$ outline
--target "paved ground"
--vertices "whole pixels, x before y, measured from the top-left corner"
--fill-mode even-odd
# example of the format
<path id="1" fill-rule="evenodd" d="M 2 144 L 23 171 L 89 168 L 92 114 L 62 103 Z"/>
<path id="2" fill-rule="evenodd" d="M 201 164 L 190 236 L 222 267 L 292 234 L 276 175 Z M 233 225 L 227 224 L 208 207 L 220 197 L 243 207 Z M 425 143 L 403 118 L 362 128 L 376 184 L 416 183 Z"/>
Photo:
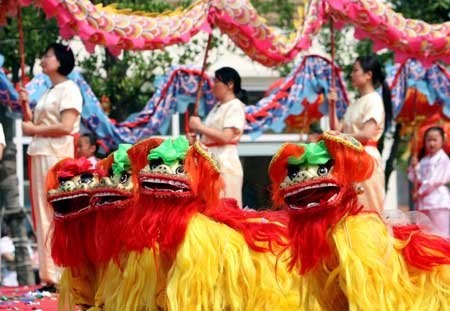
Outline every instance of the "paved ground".
<path id="1" fill-rule="evenodd" d="M 24 286 L 20 287 L 0 287 L 0 310 L 4 310 L 43 311 L 57 311 L 57 294 L 54 294 L 46 292 L 42 293 L 37 290 L 40 286 Z"/>

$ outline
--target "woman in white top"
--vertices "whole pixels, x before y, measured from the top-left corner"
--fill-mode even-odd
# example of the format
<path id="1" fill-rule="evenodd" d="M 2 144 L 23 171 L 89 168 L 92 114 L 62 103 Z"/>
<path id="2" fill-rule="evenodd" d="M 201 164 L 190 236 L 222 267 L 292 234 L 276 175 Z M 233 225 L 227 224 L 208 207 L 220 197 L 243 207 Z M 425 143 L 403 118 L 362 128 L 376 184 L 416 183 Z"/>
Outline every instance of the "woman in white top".
<path id="1" fill-rule="evenodd" d="M 201 142 L 206 145 L 218 161 L 221 169 L 221 174 L 225 183 L 224 197 L 230 197 L 236 199 L 240 207 L 242 207 L 242 196 L 243 170 L 238 154 L 237 145 L 243 133 L 245 122 L 245 105 L 236 97 L 244 92 L 241 88 L 241 79 L 237 71 L 229 67 L 223 67 L 215 72 L 213 92 L 219 103 L 209 112 L 203 124 L 200 118 L 194 116 L 189 119 L 189 127 L 195 133 L 187 138 L 192 142 L 196 133 L 202 134 Z"/>
<path id="2" fill-rule="evenodd" d="M 49 231 L 51 222 L 53 218 L 53 211 L 47 202 L 47 195 L 45 191 L 45 183 L 48 170 L 61 159 L 68 157 L 74 158 L 74 134 L 79 133 L 80 121 L 80 115 L 82 108 L 82 97 L 78 86 L 66 77 L 74 69 L 75 61 L 74 54 L 69 46 L 55 43 L 47 47 L 41 63 L 43 72 L 48 75 L 52 83 L 52 87 L 43 94 L 32 113 L 29 107 L 28 95 L 25 89 L 20 90 L 20 99 L 26 104 L 25 112 L 32 121 L 22 122 L 23 134 L 33 136 L 27 152 L 31 159 L 31 174 L 30 178 L 32 206 L 38 245 L 40 278 L 50 286 L 58 283 L 59 275 L 58 270 L 55 266 L 51 257 Z"/>
<path id="3" fill-rule="evenodd" d="M 364 192 L 359 197 L 362 205 L 367 209 L 376 210 L 382 213 L 385 195 L 385 177 L 381 159 L 381 155 L 377 147 L 379 139 L 382 137 L 384 131 L 388 126 L 392 118 L 392 108 L 390 96 L 390 91 L 385 81 L 385 76 L 382 70 L 382 66 L 375 55 L 359 56 L 354 63 L 351 78 L 352 84 L 359 92 L 360 96 L 355 102 L 350 104 L 342 120 L 338 120 L 335 109 L 331 109 L 330 117 L 332 121 L 332 129 L 340 131 L 351 135 L 357 139 L 365 146 L 365 150 L 373 157 L 376 162 L 376 166 L 372 177 L 368 180 L 362 183 L 362 188 Z M 329 98 L 331 105 L 337 102 L 337 94 L 335 90 L 330 90 Z M 380 85 L 383 89 L 383 98 L 375 91 Z"/>

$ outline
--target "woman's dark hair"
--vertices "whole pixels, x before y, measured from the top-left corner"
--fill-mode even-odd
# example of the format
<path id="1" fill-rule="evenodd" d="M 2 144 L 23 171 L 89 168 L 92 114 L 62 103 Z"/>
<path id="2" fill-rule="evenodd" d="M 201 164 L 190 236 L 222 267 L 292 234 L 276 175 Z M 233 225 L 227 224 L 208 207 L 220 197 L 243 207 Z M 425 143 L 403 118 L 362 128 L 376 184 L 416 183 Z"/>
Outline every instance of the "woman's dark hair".
<path id="1" fill-rule="evenodd" d="M 442 138 L 443 142 L 445 142 L 445 133 L 443 128 L 438 126 L 432 126 L 425 131 L 423 138 L 423 145 L 419 152 L 418 157 L 419 161 L 421 159 L 426 155 L 425 142 L 427 136 L 430 132 L 435 131 L 439 133 Z"/>
<path id="2" fill-rule="evenodd" d="M 238 72 L 234 69 L 230 67 L 223 67 L 215 71 L 215 78 L 225 84 L 227 84 L 230 82 L 234 83 L 233 84 L 233 92 L 237 98 L 238 98 L 244 103 L 248 102 L 247 101 L 247 92 L 241 88 L 241 78 Z"/>
<path id="3" fill-rule="evenodd" d="M 385 76 L 386 77 L 381 64 L 375 54 L 364 56 L 359 56 L 356 60 L 360 65 L 365 73 L 370 71 L 372 74 L 372 82 L 375 88 L 382 87 L 382 95 L 385 113 L 385 121 L 384 132 L 388 129 L 391 124 L 393 117 L 393 112 L 390 89 L 385 80 Z"/>
<path id="4" fill-rule="evenodd" d="M 56 58 L 59 61 L 60 65 L 58 69 L 57 70 L 59 74 L 66 76 L 70 74 L 70 73 L 73 69 L 75 65 L 75 58 L 73 53 L 70 47 L 59 43 L 52 43 L 46 48 L 45 52 L 46 54 L 49 50 L 53 50 Z"/>

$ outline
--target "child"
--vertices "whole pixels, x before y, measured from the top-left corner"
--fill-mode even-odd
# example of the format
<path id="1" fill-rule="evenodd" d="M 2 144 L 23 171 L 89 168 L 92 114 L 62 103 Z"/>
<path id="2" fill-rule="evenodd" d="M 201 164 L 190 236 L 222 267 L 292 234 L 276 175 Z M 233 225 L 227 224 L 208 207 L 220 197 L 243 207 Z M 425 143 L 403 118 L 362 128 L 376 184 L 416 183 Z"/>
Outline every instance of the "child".
<path id="1" fill-rule="evenodd" d="M 424 133 L 424 146 L 419 155 L 420 163 L 415 156 L 412 160 L 408 175 L 410 180 L 417 180 L 419 186 L 416 194 L 414 194 L 418 205 L 418 209 L 426 214 L 431 220 L 435 228 L 439 234 L 446 238 L 450 236 L 450 192 L 447 185 L 450 181 L 450 159 L 443 149 L 445 137 L 444 130 L 440 127 L 431 127 Z"/>
<path id="2" fill-rule="evenodd" d="M 94 135 L 90 133 L 85 133 L 81 135 L 80 136 L 78 141 L 77 156 L 78 157 L 85 157 L 91 162 L 93 166 L 95 166 L 97 161 L 96 154 L 97 150 L 97 146 L 96 139 Z"/>

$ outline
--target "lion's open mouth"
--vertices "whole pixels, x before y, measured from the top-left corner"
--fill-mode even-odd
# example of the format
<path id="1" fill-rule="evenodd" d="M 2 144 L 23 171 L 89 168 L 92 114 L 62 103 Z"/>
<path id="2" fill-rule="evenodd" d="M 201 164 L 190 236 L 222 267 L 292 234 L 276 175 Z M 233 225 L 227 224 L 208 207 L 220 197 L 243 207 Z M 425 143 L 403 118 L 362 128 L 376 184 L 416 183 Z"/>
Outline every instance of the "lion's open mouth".
<path id="1" fill-rule="evenodd" d="M 173 176 L 159 175 L 154 175 L 146 174 L 140 176 L 139 179 L 140 184 L 142 193 L 148 195 L 154 195 L 177 196 L 190 196 L 192 193 L 191 188 L 189 183 L 186 179 Z"/>
<path id="2" fill-rule="evenodd" d="M 101 209 L 101 210 L 118 208 L 123 207 L 128 204 L 129 200 L 132 198 L 132 194 L 127 192 L 114 189 L 97 189 L 93 191 L 91 202 L 91 205 L 96 209 Z"/>
<path id="3" fill-rule="evenodd" d="M 65 219 L 74 218 L 85 214 L 90 212 L 91 210 L 89 202 L 90 202 L 90 193 L 83 191 L 75 191 L 77 192 L 64 193 L 52 196 L 48 198 L 49 203 L 53 206 L 54 212 L 54 217 L 61 220 Z"/>
<path id="4" fill-rule="evenodd" d="M 341 187 L 331 180 L 322 180 L 318 181 L 310 181 L 306 183 L 297 184 L 282 190 L 283 196 L 287 205 L 288 205 L 289 209 L 298 210 L 303 210 L 324 207 L 332 205 L 338 201 L 341 195 Z"/>

